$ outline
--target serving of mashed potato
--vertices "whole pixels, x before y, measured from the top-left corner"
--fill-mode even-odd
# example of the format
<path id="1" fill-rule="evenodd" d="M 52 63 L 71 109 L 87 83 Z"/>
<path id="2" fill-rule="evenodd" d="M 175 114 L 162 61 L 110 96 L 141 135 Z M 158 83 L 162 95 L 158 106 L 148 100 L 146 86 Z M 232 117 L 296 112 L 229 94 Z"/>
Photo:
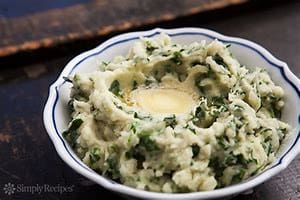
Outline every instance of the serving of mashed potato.
<path id="1" fill-rule="evenodd" d="M 249 69 L 238 62 L 230 52 L 230 44 L 224 44 L 216 40 L 208 44 L 204 41 L 183 45 L 172 42 L 169 36 L 163 33 L 159 36 L 154 38 L 142 38 L 135 43 L 126 56 L 118 56 L 112 61 L 99 63 L 99 70 L 89 73 L 75 75 L 65 79 L 72 83 L 71 98 L 68 105 L 72 119 L 67 130 L 62 134 L 76 153 L 88 166 L 100 174 L 110 178 L 128 186 L 144 190 L 173 193 L 203 191 L 207 191 L 237 183 L 264 170 L 274 160 L 281 143 L 289 131 L 289 125 L 281 121 L 281 111 L 284 105 L 284 92 L 282 88 L 274 84 L 266 70 L 259 68 L 253 68 Z"/>

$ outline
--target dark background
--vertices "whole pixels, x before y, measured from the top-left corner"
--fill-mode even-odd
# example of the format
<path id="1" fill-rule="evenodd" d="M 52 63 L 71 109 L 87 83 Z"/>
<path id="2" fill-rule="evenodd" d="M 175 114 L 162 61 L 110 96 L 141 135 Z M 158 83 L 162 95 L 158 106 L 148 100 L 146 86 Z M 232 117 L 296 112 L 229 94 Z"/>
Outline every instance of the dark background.
<path id="1" fill-rule="evenodd" d="M 75 172 L 63 162 L 57 154 L 43 126 L 42 117 L 43 108 L 47 98 L 49 85 L 55 81 L 60 72 L 69 60 L 79 53 L 96 46 L 116 33 L 107 36 L 84 39 L 79 39 L 74 42 L 32 52 L 24 52 L 0 59 L 0 200 L 9 199 L 80 199 L 84 198 L 95 199 L 116 199 L 120 197 L 89 181 Z M 171 21 L 140 27 L 127 31 L 146 30 L 156 27 L 172 28 L 177 27 L 199 27 L 211 29 L 224 34 L 245 38 L 261 44 L 281 60 L 287 62 L 293 72 L 299 77 L 300 73 L 299 61 L 300 57 L 300 1 L 266 1 L 262 3 L 252 3 L 204 13 L 176 19 Z M 252 194 L 237 196 L 233 200 L 295 200 L 300 199 L 300 159 L 298 155 L 289 167 L 268 181 L 255 188 Z M 53 186 L 59 185 L 66 186 L 72 186 L 73 192 L 60 194 L 55 192 L 49 193 L 34 194 L 18 192 L 10 196 L 4 193 L 3 187 L 7 182 L 30 186 L 47 184 Z"/>
<path id="2" fill-rule="evenodd" d="M 27 15 L 38 12 L 45 11 L 52 9 L 63 8 L 72 5 L 81 3 L 85 3 L 91 0 L 47 0 L 49 1 L 31 0 L 22 1 L 18 0 L 1 0 L 0 3 L 0 16 L 9 17 L 9 18 L 22 16 Z"/>

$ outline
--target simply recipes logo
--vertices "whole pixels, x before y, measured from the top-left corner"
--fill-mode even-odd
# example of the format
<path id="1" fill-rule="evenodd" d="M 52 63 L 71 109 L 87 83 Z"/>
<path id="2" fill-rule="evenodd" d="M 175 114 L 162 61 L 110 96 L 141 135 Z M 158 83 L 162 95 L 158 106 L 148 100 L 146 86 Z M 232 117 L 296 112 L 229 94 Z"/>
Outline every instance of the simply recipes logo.
<path id="1" fill-rule="evenodd" d="M 10 183 L 11 182 L 4 184 L 3 189 L 4 193 L 7 195 L 12 195 L 16 193 L 29 193 L 33 194 L 50 193 L 60 193 L 60 194 L 73 192 L 75 187 L 74 185 L 68 186 L 61 185 L 59 184 L 55 185 L 45 184 L 40 184 L 30 185 L 18 184 Z"/>

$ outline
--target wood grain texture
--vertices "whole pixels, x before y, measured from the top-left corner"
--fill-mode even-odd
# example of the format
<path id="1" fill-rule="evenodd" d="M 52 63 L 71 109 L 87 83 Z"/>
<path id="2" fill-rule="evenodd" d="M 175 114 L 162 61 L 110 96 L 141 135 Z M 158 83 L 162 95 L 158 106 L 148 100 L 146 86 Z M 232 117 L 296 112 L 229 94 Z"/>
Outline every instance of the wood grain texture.
<path id="1" fill-rule="evenodd" d="M 83 38 L 91 38 L 97 36 L 102 36 L 112 32 L 123 31 L 133 27 L 147 24 L 151 24 L 163 21 L 171 20 L 177 17 L 189 15 L 210 10 L 218 9 L 233 5 L 242 4 L 249 0 L 95 0 L 85 3 L 77 4 L 61 8 L 56 8 L 32 14 L 14 18 L 8 18 L 0 15 L 0 57 L 10 55 L 22 51 L 34 50 L 40 48 L 49 47 Z"/>

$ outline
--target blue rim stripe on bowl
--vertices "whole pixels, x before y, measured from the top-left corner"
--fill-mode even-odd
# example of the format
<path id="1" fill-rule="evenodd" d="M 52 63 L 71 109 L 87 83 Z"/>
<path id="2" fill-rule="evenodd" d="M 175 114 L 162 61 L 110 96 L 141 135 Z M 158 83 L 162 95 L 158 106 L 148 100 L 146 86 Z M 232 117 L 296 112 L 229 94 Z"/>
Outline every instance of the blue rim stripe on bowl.
<path id="1" fill-rule="evenodd" d="M 65 142 L 59 133 L 55 120 L 55 108 L 57 104 L 59 98 L 58 91 L 58 87 L 55 87 L 55 90 L 56 94 L 55 92 L 56 98 L 55 96 L 54 106 L 52 112 L 52 118 L 54 125 L 55 130 L 57 134 L 61 140 L 64 146 L 64 147 L 68 153 L 76 163 L 77 163 L 86 169 L 92 172 L 93 172 L 92 170 L 84 165 L 83 165 L 79 162 L 76 160 L 67 147 Z"/>
<path id="2" fill-rule="evenodd" d="M 181 33 L 167 34 L 171 36 L 192 35 L 201 35 L 207 37 L 211 39 L 217 39 L 222 42 L 231 44 L 235 44 L 243 46 L 254 51 L 262 57 L 266 61 L 271 65 L 279 69 L 281 74 L 285 80 L 294 89 L 300 99 L 300 91 L 297 87 L 292 81 L 288 79 L 285 73 L 283 66 L 278 65 L 269 60 L 265 55 L 253 47 L 243 43 L 235 41 L 221 39 L 217 37 L 214 37 L 210 35 L 205 33 L 195 32 L 179 32 Z M 55 98 L 54 105 L 52 111 L 52 120 L 56 133 L 62 142 L 64 147 L 73 160 L 81 166 L 91 172 L 95 173 L 95 172 L 82 163 L 77 160 L 72 154 L 69 150 L 63 138 L 59 132 L 56 125 L 55 116 L 55 111 L 57 103 L 59 99 L 59 94 L 58 89 L 67 82 L 63 81 L 62 83 L 55 87 Z M 87 59 L 96 55 L 98 55 L 107 49 L 118 44 L 130 41 L 139 39 L 140 38 L 135 36 L 133 37 L 117 41 L 108 45 L 101 49 L 97 52 L 90 54 L 83 58 L 74 65 L 68 74 L 69 76 L 77 68 L 79 64 L 80 64 Z M 298 141 L 300 137 L 300 130 L 298 130 L 298 134 L 293 143 L 290 147 L 281 157 L 278 162 L 271 167 L 267 169 L 260 174 L 255 176 L 258 176 L 267 171 L 280 165 L 285 156 L 291 151 Z M 161 31 L 157 31 L 148 35 L 143 35 L 143 37 L 152 37 L 161 33 Z M 105 178 L 112 183 L 116 183 L 115 181 Z M 300 124 L 300 114 L 298 117 L 298 124 Z M 243 183 L 247 182 L 246 179 Z M 227 188 L 232 186 L 228 186 Z"/>

